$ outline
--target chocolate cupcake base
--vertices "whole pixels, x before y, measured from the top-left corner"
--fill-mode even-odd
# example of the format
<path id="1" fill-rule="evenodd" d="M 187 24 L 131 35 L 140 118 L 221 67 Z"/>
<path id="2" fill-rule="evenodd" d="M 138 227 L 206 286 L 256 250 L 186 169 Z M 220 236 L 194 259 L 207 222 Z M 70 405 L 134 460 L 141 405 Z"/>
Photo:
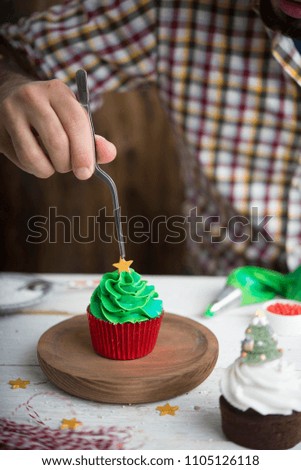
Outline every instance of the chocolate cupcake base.
<path id="1" fill-rule="evenodd" d="M 250 409 L 243 412 L 234 407 L 222 396 L 220 398 L 220 406 L 222 421 L 222 429 L 227 438 L 232 441 L 241 446 L 253 449 L 264 450 L 280 450 L 292 448 L 301 441 L 301 412 L 294 412 L 290 415 L 262 415 L 254 410 Z"/>

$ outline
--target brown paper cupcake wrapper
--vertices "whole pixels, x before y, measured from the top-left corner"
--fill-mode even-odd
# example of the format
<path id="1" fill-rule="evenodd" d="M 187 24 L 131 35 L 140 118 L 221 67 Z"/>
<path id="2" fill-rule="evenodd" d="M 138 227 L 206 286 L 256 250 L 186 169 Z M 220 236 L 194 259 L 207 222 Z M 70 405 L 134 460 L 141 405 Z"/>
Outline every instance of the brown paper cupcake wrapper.
<path id="1" fill-rule="evenodd" d="M 158 318 L 136 323 L 113 324 L 107 321 L 101 320 L 93 316 L 90 312 L 88 306 L 87 313 L 91 339 L 93 347 L 96 353 L 106 358 L 118 360 L 127 360 L 140 358 L 149 354 L 154 349 L 162 321 L 163 313 Z"/>

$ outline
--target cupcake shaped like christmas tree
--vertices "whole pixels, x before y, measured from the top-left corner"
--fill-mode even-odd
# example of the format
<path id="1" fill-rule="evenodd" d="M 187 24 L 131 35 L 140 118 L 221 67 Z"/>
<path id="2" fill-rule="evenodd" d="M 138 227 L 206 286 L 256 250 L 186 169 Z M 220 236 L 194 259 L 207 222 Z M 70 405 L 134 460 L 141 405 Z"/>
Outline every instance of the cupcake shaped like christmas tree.
<path id="1" fill-rule="evenodd" d="M 225 434 L 229 439 L 242 446 L 257 449 L 284 449 L 291 448 L 301 440 L 301 379 L 293 365 L 286 362 L 283 358 L 283 351 L 278 346 L 277 338 L 263 313 L 258 311 L 246 330 L 244 339 L 241 344 L 241 355 L 235 362 L 226 369 L 221 381 L 221 391 L 220 404 L 222 419 L 222 427 Z"/>
<path id="2" fill-rule="evenodd" d="M 92 344 L 96 353 L 106 358 L 122 360 L 135 359 L 148 355 L 155 347 L 163 315 L 162 301 L 158 298 L 158 294 L 153 286 L 148 284 L 134 269 L 130 268 L 132 262 L 121 258 L 118 263 L 112 265 L 118 269 L 104 274 L 93 294 L 87 311 Z"/>

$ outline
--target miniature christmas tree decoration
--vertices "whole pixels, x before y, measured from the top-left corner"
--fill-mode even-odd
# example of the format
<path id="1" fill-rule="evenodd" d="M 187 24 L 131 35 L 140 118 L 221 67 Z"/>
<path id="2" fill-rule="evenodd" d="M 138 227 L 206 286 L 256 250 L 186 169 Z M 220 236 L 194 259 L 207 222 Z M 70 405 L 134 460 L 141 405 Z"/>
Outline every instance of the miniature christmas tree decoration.
<path id="1" fill-rule="evenodd" d="M 241 362 L 251 364 L 257 364 L 275 360 L 282 356 L 282 350 L 277 347 L 277 338 L 269 324 L 267 319 L 264 313 L 258 310 L 247 329 L 245 338 L 242 342 L 241 355 Z"/>

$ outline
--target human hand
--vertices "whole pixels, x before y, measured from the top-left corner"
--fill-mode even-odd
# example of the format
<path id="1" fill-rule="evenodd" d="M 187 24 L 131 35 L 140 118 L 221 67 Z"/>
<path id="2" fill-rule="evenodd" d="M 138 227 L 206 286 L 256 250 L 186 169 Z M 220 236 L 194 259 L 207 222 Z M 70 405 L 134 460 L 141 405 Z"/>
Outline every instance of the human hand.
<path id="1" fill-rule="evenodd" d="M 72 91 L 60 80 L 55 79 L 48 81 L 25 81 L 15 84 L 7 83 L 1 87 L 0 96 L 0 151 L 21 169 L 40 178 L 49 178 L 55 171 L 62 173 L 73 171 L 76 177 L 82 180 L 88 179 L 94 173 L 94 143 L 91 137 L 90 125 L 86 111 L 81 107 Z M 106 163 L 114 159 L 116 155 L 116 149 L 114 145 L 101 136 L 95 136 L 96 142 L 97 162 Z"/>

